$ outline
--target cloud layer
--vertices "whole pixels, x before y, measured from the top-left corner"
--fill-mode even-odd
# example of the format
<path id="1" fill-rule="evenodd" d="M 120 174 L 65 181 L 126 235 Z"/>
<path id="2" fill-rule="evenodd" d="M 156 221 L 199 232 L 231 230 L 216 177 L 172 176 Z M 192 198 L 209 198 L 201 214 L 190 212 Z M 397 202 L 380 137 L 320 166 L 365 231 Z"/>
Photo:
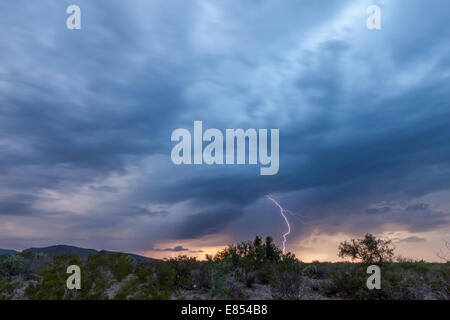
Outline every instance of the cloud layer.
<path id="1" fill-rule="evenodd" d="M 360 234 L 369 231 L 385 231 L 387 225 L 410 232 L 438 231 L 449 227 L 450 147 L 450 34 L 446 13 L 450 6 L 439 1 L 382 2 L 382 31 L 369 31 L 365 26 L 369 1 L 331 1 L 325 5 L 316 1 L 211 1 L 81 1 L 82 30 L 65 29 L 66 9 L 70 1 L 39 1 L 39 5 L 21 0 L 0 3 L 0 246 L 19 248 L 63 242 L 108 249 L 138 251 L 152 250 L 159 242 L 192 239 L 226 233 L 231 241 L 250 238 L 259 233 L 279 236 L 284 227 L 274 207 L 264 196 L 271 193 L 292 211 L 293 236 L 298 241 L 316 232 L 330 235 L 339 233 Z M 170 133 L 178 127 L 191 128 L 194 120 L 201 120 L 207 128 L 280 128 L 280 170 L 277 176 L 261 177 L 256 166 L 231 167 L 175 166 L 170 162 Z"/>

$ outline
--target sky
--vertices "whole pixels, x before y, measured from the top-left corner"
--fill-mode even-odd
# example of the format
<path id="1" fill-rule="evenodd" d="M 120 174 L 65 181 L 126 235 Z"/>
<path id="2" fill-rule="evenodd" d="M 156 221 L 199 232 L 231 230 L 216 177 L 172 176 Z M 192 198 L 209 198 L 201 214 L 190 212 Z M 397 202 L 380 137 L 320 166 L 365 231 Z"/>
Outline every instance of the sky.
<path id="1" fill-rule="evenodd" d="M 393 241 L 398 255 L 434 261 L 450 233 L 450 33 L 448 26 L 449 3 L 437 0 L 421 1 L 344 0 L 338 1 L 288 0 L 274 1 L 153 0 L 149 1 L 17 0 L 0 2 L 0 248 L 21 249 L 59 244 L 138 253 L 154 257 L 170 257 L 182 254 L 203 257 L 233 243 L 271 235 L 279 246 L 287 227 L 278 208 L 266 196 L 275 198 L 287 211 L 292 230 L 285 246 L 302 260 L 338 261 L 337 250 L 340 241 L 370 233 Z M 177 127 L 192 130 L 195 119 L 203 122 L 204 128 L 278 128 L 280 133 L 280 165 L 278 175 L 261 176 L 256 165 L 174 165 L 169 154 L 174 146 L 170 135 Z M 68 30 L 66 8 L 74 3 L 81 8 L 81 30 Z M 368 5 L 378 5 L 381 10 L 381 30 L 369 30 L 366 25 Z"/>

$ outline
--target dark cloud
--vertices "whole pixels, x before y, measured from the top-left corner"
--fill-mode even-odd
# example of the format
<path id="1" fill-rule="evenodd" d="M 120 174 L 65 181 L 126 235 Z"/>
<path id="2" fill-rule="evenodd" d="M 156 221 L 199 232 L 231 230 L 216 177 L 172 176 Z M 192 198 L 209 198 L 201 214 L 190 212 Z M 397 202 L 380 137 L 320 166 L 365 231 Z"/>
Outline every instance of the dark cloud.
<path id="1" fill-rule="evenodd" d="M 173 248 L 156 249 L 156 248 L 151 249 L 151 251 L 166 252 L 177 252 L 190 251 L 190 252 L 192 251 L 188 249 L 183 247 L 184 246 L 177 246 Z M 196 250 L 195 252 L 197 252 Z"/>
<path id="2" fill-rule="evenodd" d="M 133 206 L 129 207 L 125 214 L 130 215 L 139 215 L 158 216 L 164 216 L 168 214 L 168 212 L 164 210 L 156 211 L 150 210 L 146 208 L 137 206 Z"/>
<path id="3" fill-rule="evenodd" d="M 33 208 L 33 202 L 38 198 L 34 196 L 27 194 L 15 194 L 7 197 L 0 198 L 0 215 L 30 215 L 39 211 Z"/>
<path id="4" fill-rule="evenodd" d="M 389 207 L 384 207 L 380 208 L 370 208 L 366 209 L 366 213 L 371 214 L 381 214 L 389 212 L 390 212 L 393 210 Z"/>
<path id="5" fill-rule="evenodd" d="M 40 1 L 38 6 L 19 0 L 0 3 L 0 177 L 0 195 L 0 210 L 1 219 L 25 217 L 49 238 L 82 233 L 84 238 L 103 246 L 151 247 L 159 240 L 193 238 L 234 229 L 243 237 L 256 228 L 272 231 L 271 219 L 262 220 L 253 205 L 269 194 L 276 194 L 293 212 L 301 212 L 306 223 L 295 222 L 297 235 L 308 234 L 320 226 L 321 232 L 363 232 L 388 223 L 396 223 L 412 231 L 429 230 L 448 225 L 448 213 L 434 210 L 417 198 L 450 189 L 450 107 L 448 28 L 446 14 L 450 5 L 437 1 L 385 4 L 391 18 L 383 20 L 383 31 L 375 33 L 364 29 L 365 14 L 347 22 L 344 18 L 354 1 L 339 1 L 324 5 L 315 1 L 263 1 L 214 3 L 198 1 L 184 4 L 174 1 L 124 3 L 120 1 L 98 2 L 78 1 L 83 13 L 82 30 L 69 32 L 65 27 L 65 9 L 71 1 Z M 280 128 L 280 170 L 277 176 L 261 177 L 257 167 L 247 166 L 174 166 L 170 161 L 170 132 L 179 127 L 191 128 L 194 120 L 204 120 L 204 127 L 229 128 Z M 245 216 L 245 229 L 235 225 Z M 392 203 L 416 203 L 395 207 Z M 99 232 L 101 240 L 91 240 Z"/>
<path id="6" fill-rule="evenodd" d="M 411 236 L 403 239 L 401 239 L 397 242 L 406 242 L 410 243 L 425 242 L 426 240 L 427 239 L 415 236 Z"/>
<path id="7" fill-rule="evenodd" d="M 406 211 L 412 211 L 423 210 L 427 210 L 429 208 L 429 204 L 423 203 L 416 203 L 418 204 L 409 205 L 406 209 Z"/>
<path id="8" fill-rule="evenodd" d="M 176 232 L 175 237 L 179 239 L 188 239 L 195 238 L 206 235 L 214 234 L 224 230 L 230 222 L 236 219 L 242 215 L 244 211 L 237 209 L 217 209 L 219 210 L 214 210 L 187 215 Z"/>
<path id="9" fill-rule="evenodd" d="M 112 193 L 116 193 L 118 192 L 116 188 L 108 186 L 90 186 L 90 190 L 91 189 L 95 191 L 107 192 Z"/>

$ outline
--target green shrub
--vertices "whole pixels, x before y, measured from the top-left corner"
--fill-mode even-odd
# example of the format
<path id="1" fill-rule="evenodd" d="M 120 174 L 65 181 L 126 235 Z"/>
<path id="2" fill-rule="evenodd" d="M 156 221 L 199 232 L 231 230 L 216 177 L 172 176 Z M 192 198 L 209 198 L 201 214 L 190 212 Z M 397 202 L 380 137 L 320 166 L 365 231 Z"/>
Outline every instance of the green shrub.
<path id="1" fill-rule="evenodd" d="M 121 281 L 132 272 L 134 267 L 132 262 L 133 260 L 131 257 L 123 254 L 118 253 L 114 253 L 109 255 L 109 266 L 110 270 L 113 275 L 119 282 Z"/>
<path id="2" fill-rule="evenodd" d="M 47 266 L 41 270 L 40 274 L 41 278 L 41 282 L 35 284 L 31 283 L 28 287 L 25 292 L 26 296 L 32 299 L 37 300 L 60 300 L 64 299 L 65 292 L 66 286 L 65 269 L 63 273 L 59 266 L 58 266 Z"/>
<path id="3" fill-rule="evenodd" d="M 301 275 L 301 271 L 298 264 L 292 263 L 281 263 L 278 264 L 272 277 L 271 276 L 270 285 L 273 297 L 280 300 L 289 300 L 298 299 L 299 296 L 301 283 L 302 279 Z"/>
<path id="4" fill-rule="evenodd" d="M 210 279 L 210 289 L 208 294 L 209 298 L 219 298 L 219 299 L 228 297 L 231 293 L 230 289 L 227 285 L 227 277 L 232 269 L 232 265 L 231 261 L 227 260 L 213 259 L 209 257 L 208 260 L 208 268 Z"/>
<path id="5" fill-rule="evenodd" d="M 255 271 L 255 277 L 258 283 L 263 284 L 269 284 L 273 276 L 274 272 L 274 268 L 275 268 L 273 264 L 265 263 L 267 264 L 263 264 L 259 269 Z"/>
<path id="6" fill-rule="evenodd" d="M 15 290 L 18 284 L 18 282 L 9 282 L 5 280 L 0 280 L 0 300 L 10 300 L 13 296 Z"/>
<path id="7" fill-rule="evenodd" d="M 311 264 L 303 268 L 302 273 L 305 276 L 311 276 L 309 277 L 316 276 L 318 273 L 318 268 L 316 264 Z"/>
<path id="8" fill-rule="evenodd" d="M 8 256 L 4 257 L 0 263 L 0 272 L 2 276 L 15 276 L 25 272 L 26 271 L 25 260 L 21 255 L 6 255 Z"/>
<path id="9" fill-rule="evenodd" d="M 172 290 L 175 288 L 176 272 L 171 266 L 164 262 L 158 262 L 156 265 L 155 271 L 156 275 L 156 282 L 158 286 L 164 289 L 168 289 Z"/>
<path id="10" fill-rule="evenodd" d="M 331 281 L 324 282 L 321 288 L 323 293 L 327 295 L 336 295 L 344 297 L 351 297 L 358 296 L 358 292 L 362 289 L 368 290 L 366 286 L 366 282 L 367 276 L 365 272 L 364 267 L 360 265 L 347 264 L 348 268 L 344 271 L 337 271 L 331 273 Z"/>
<path id="11" fill-rule="evenodd" d="M 211 282 L 208 263 L 202 262 L 201 262 L 197 264 L 197 265 L 192 271 L 193 286 L 196 288 L 210 288 Z"/>
<path id="12" fill-rule="evenodd" d="M 138 289 L 141 285 L 138 277 L 133 277 L 129 279 L 120 287 L 114 298 L 116 300 L 125 300 L 129 298 L 132 299 L 136 296 L 138 296 L 139 291 Z"/>
<path id="13" fill-rule="evenodd" d="M 175 287 L 180 288 L 188 289 L 192 289 L 194 283 L 194 279 L 192 277 L 192 270 L 196 267 L 197 263 L 196 258 L 189 257 L 185 256 L 178 256 L 180 257 L 168 259 L 167 262 L 170 266 L 175 272 Z"/>
<path id="14" fill-rule="evenodd" d="M 138 278 L 140 282 L 146 282 L 149 276 L 153 277 L 154 269 L 151 263 L 147 261 L 141 260 L 140 262 L 139 260 L 135 266 L 134 273 Z"/>
<path id="15" fill-rule="evenodd" d="M 331 281 L 325 281 L 321 288 L 323 293 L 327 295 L 336 295 L 344 298 L 361 300 L 374 299 L 378 300 L 383 299 L 397 300 L 406 299 L 420 299 L 420 287 L 422 286 L 419 275 L 413 271 L 405 271 L 401 266 L 392 264 L 384 265 L 381 270 L 381 289 L 377 290 L 369 290 L 367 287 L 367 279 L 369 275 L 366 272 L 367 266 L 358 264 L 347 264 L 345 269 L 331 273 Z"/>

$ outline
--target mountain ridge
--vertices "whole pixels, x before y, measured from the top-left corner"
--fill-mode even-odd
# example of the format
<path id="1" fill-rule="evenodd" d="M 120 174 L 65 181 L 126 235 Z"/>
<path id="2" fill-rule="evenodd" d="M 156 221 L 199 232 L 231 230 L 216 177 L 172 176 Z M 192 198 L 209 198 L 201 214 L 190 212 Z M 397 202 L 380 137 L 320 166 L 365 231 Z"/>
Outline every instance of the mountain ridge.
<path id="1" fill-rule="evenodd" d="M 19 252 L 15 250 L 9 249 L 1 249 L 0 247 L 0 255 L 7 254 L 18 254 Z"/>
<path id="2" fill-rule="evenodd" d="M 31 253 L 36 254 L 41 253 L 53 255 L 61 254 L 59 255 L 72 254 L 76 254 L 80 256 L 87 256 L 90 254 L 98 254 L 103 251 L 108 254 L 121 253 L 138 259 L 153 260 L 158 260 L 156 259 L 147 257 L 131 253 L 119 252 L 103 250 L 99 250 L 79 247 L 75 246 L 62 244 L 43 247 L 34 247 L 25 249 L 20 252 L 16 251 L 17 250 L 0 249 L 0 254 L 8 254 Z"/>

